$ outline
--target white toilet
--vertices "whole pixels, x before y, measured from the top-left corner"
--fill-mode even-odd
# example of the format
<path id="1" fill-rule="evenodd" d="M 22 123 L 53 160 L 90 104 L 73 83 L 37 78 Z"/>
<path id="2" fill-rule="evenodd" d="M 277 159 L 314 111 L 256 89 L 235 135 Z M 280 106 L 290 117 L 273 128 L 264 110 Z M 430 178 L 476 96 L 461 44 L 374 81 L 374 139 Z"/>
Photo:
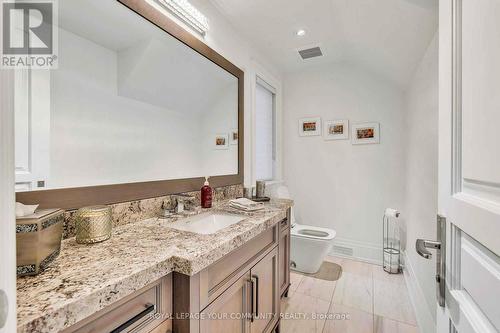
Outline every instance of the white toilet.
<path id="1" fill-rule="evenodd" d="M 330 229 L 298 224 L 293 224 L 292 221 L 291 238 L 291 269 L 306 273 L 315 273 L 320 269 L 321 265 L 325 258 L 331 250 L 333 246 L 333 240 L 336 234 L 334 230 Z"/>
<path id="2" fill-rule="evenodd" d="M 325 258 L 331 250 L 333 246 L 333 240 L 337 233 L 331 229 L 300 224 L 296 223 L 292 207 L 291 222 L 291 269 L 306 273 L 315 273 L 320 269 L 321 265 Z M 290 195 L 287 186 L 280 186 L 276 191 L 276 197 L 290 199 Z"/>

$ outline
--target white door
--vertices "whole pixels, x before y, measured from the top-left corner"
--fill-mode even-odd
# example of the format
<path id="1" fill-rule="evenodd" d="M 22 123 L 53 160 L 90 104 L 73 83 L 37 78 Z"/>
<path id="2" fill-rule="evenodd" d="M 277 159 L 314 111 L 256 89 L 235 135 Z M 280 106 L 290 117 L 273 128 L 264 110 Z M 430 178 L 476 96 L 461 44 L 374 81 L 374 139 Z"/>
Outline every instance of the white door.
<path id="1" fill-rule="evenodd" d="M 50 120 L 50 70 L 46 70 L 38 69 L 34 70 L 26 69 L 15 69 L 15 93 L 14 97 L 15 115 L 15 187 L 16 191 L 29 191 L 46 188 L 49 172 Z"/>
<path id="2" fill-rule="evenodd" d="M 16 318 L 15 314 L 16 304 L 15 290 L 16 284 L 16 259 L 15 236 L 15 213 L 14 204 L 15 200 L 14 191 L 14 108 L 13 87 L 14 75 L 13 71 L 0 70 L 0 333 L 10 333 L 16 331 Z"/>
<path id="3" fill-rule="evenodd" d="M 437 332 L 481 333 L 500 332 L 500 130 L 500 0 L 440 0 L 439 85 L 439 214 L 446 217 L 446 281 L 445 306 L 437 309 Z"/>

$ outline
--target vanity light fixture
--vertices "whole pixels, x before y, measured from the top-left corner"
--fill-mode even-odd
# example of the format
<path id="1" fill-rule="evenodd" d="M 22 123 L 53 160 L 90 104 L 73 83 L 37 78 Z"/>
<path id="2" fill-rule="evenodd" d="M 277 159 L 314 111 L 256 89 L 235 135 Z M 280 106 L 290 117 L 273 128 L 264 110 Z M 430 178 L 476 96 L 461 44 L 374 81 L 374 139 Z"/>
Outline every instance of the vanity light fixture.
<path id="1" fill-rule="evenodd" d="M 207 17 L 200 12 L 199 10 L 186 0 L 158 0 L 156 1 L 162 5 L 179 18 L 198 32 L 203 35 L 205 35 L 209 29 L 209 25 Z"/>
<path id="2" fill-rule="evenodd" d="M 302 37 L 306 35 L 306 31 L 303 29 L 299 29 L 296 33 L 296 34 L 298 37 Z"/>

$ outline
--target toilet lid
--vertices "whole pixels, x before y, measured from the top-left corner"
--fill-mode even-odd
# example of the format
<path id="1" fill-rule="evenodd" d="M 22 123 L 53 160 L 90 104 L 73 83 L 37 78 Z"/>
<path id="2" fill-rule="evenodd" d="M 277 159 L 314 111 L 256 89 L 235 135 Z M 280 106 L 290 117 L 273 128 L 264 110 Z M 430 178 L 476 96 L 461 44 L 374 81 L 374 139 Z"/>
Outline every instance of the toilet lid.
<path id="1" fill-rule="evenodd" d="M 304 225 L 296 224 L 291 230 L 291 235 L 297 237 L 301 237 L 313 239 L 324 240 L 332 240 L 336 235 L 335 230 L 319 227 Z"/>

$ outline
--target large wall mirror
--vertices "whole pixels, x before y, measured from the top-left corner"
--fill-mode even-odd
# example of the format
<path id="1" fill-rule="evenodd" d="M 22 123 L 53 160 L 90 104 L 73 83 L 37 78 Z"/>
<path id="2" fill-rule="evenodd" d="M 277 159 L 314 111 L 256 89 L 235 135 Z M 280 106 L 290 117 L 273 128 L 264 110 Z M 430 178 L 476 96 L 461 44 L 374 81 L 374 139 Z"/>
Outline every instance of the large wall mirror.
<path id="1" fill-rule="evenodd" d="M 58 40 L 58 68 L 50 70 L 19 70 L 16 74 L 16 188 L 18 200 L 27 203 L 40 203 L 44 206 L 71 208 L 89 204 L 120 202 L 198 189 L 203 176 L 211 176 L 215 186 L 242 183 L 243 142 L 243 72 L 189 33 L 185 31 L 146 1 L 129 0 L 117 1 L 87 0 L 59 1 Z"/>

